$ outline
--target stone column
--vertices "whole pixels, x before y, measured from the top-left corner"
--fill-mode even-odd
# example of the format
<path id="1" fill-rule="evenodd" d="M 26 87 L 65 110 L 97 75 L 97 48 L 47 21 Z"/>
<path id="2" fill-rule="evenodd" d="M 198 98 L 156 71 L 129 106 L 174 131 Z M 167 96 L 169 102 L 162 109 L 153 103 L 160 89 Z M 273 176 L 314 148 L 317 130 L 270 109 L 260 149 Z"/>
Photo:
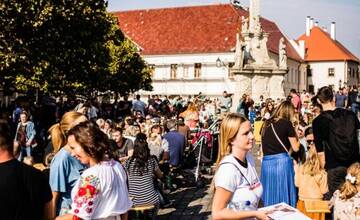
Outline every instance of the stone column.
<path id="1" fill-rule="evenodd" d="M 250 0 L 249 11 L 249 31 L 252 33 L 254 33 L 255 27 L 256 26 L 258 21 L 257 22 L 257 17 L 260 16 L 260 0 Z"/>
<path id="2" fill-rule="evenodd" d="M 233 102 L 233 105 L 231 111 L 234 112 L 235 112 L 241 98 L 244 93 L 252 95 L 252 78 L 250 74 L 235 74 L 235 79 L 236 83 L 234 95 L 232 98 Z"/>
<path id="3" fill-rule="evenodd" d="M 255 100 L 259 100 L 260 95 L 263 95 L 265 99 L 266 98 L 270 97 L 270 81 L 271 75 L 263 74 L 255 74 L 252 80 L 252 98 Z"/>
<path id="4" fill-rule="evenodd" d="M 269 81 L 269 85 L 271 97 L 272 98 L 276 99 L 277 98 L 286 98 L 285 94 L 284 87 L 285 80 L 284 75 L 280 75 L 281 74 L 277 75 L 272 75 Z"/>

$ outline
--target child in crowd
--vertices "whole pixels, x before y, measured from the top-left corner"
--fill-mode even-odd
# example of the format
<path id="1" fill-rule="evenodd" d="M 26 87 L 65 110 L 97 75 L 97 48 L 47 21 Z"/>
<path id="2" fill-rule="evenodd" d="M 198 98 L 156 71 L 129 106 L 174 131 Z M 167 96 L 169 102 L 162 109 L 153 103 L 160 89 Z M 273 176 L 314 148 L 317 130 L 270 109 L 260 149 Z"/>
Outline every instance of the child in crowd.
<path id="1" fill-rule="evenodd" d="M 345 182 L 339 190 L 335 191 L 331 200 L 330 203 L 331 206 L 334 206 L 334 218 L 335 220 L 339 219 L 344 220 L 360 220 L 360 163 L 357 162 L 351 165 L 347 170 L 347 174 Z"/>
<path id="2" fill-rule="evenodd" d="M 325 170 L 321 166 L 320 159 L 318 158 L 316 149 L 313 141 L 309 140 L 310 143 L 308 145 L 309 148 L 308 152 L 308 156 L 304 164 L 300 165 L 295 164 L 295 184 L 299 189 L 299 199 L 297 204 L 297 208 L 306 215 L 312 219 L 316 220 L 321 219 L 323 213 L 307 213 L 305 209 L 305 205 L 304 201 L 309 200 L 322 200 L 324 194 L 328 191 L 327 180 L 327 174 Z"/>

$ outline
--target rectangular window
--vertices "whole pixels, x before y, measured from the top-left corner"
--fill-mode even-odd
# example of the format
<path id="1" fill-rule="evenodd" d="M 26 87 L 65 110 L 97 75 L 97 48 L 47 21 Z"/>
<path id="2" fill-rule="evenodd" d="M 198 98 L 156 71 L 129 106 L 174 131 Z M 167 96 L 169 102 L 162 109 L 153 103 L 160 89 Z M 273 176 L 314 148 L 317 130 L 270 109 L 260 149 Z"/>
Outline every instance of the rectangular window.
<path id="1" fill-rule="evenodd" d="M 149 64 L 148 66 L 150 71 L 150 75 L 152 79 L 153 78 L 155 74 L 155 65 L 154 64 Z"/>
<path id="2" fill-rule="evenodd" d="M 188 78 L 189 67 L 187 66 L 183 66 L 183 78 Z"/>
<path id="3" fill-rule="evenodd" d="M 313 93 L 314 91 L 314 85 L 309 85 L 309 92 Z"/>
<path id="4" fill-rule="evenodd" d="M 308 66 L 306 71 L 307 73 L 307 77 L 311 77 L 312 75 L 312 69 Z"/>
<path id="5" fill-rule="evenodd" d="M 231 71 L 232 67 L 234 66 L 234 62 L 229 62 L 228 65 L 228 77 L 229 79 L 233 79 L 234 77 L 234 75 Z"/>
<path id="6" fill-rule="evenodd" d="M 170 79 L 176 79 L 177 73 L 177 64 L 171 64 L 170 68 L 171 66 L 170 75 Z"/>
<path id="7" fill-rule="evenodd" d="M 328 68 L 328 76 L 335 76 L 335 69 L 333 68 Z"/>
<path id="8" fill-rule="evenodd" d="M 194 68 L 194 78 L 200 78 L 201 76 L 201 63 L 195 63 Z"/>

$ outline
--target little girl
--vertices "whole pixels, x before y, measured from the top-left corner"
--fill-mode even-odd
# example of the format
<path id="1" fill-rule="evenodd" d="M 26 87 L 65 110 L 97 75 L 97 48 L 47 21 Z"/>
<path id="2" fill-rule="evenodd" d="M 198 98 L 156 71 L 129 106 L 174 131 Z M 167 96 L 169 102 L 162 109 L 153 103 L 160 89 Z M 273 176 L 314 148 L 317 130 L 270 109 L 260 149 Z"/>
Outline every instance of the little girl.
<path id="1" fill-rule="evenodd" d="M 307 213 L 305 209 L 305 205 L 304 201 L 309 200 L 322 200 L 324 194 L 328 191 L 327 180 L 327 174 L 325 170 L 321 167 L 320 160 L 317 155 L 317 152 L 314 145 L 313 141 L 310 141 L 309 145 L 308 156 L 306 159 L 305 163 L 299 166 L 296 164 L 294 165 L 295 173 L 295 186 L 299 188 L 299 199 L 297 204 L 297 208 L 306 215 L 312 219 L 321 219 L 323 214 L 321 213 Z"/>
<path id="2" fill-rule="evenodd" d="M 351 165 L 347 170 L 347 174 L 345 182 L 339 190 L 335 191 L 331 200 L 329 204 L 334 206 L 334 218 L 335 220 L 339 219 L 344 220 L 360 220 L 360 163 L 357 162 Z"/>

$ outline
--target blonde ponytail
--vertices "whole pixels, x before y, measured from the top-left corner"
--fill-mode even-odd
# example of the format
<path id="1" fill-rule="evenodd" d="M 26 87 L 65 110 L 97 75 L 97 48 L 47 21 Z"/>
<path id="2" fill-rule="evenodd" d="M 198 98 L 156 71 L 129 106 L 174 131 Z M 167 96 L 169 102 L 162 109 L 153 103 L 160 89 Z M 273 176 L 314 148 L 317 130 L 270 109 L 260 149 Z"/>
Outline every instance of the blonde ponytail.
<path id="1" fill-rule="evenodd" d="M 51 141 L 53 146 L 53 152 L 56 153 L 66 144 L 66 133 L 73 127 L 78 123 L 79 123 L 86 120 L 86 117 L 82 114 L 78 112 L 72 111 L 71 111 L 64 114 L 60 122 L 55 124 L 51 127 L 50 126 L 49 132 L 51 137 Z M 82 117 L 85 119 L 79 121 L 79 117 L 80 118 Z"/>
<path id="2" fill-rule="evenodd" d="M 56 153 L 61 149 L 61 147 L 65 145 L 66 139 L 64 134 L 62 130 L 61 129 L 60 123 L 57 123 L 50 127 L 49 131 L 51 138 L 51 140 L 53 148 L 53 152 Z"/>

